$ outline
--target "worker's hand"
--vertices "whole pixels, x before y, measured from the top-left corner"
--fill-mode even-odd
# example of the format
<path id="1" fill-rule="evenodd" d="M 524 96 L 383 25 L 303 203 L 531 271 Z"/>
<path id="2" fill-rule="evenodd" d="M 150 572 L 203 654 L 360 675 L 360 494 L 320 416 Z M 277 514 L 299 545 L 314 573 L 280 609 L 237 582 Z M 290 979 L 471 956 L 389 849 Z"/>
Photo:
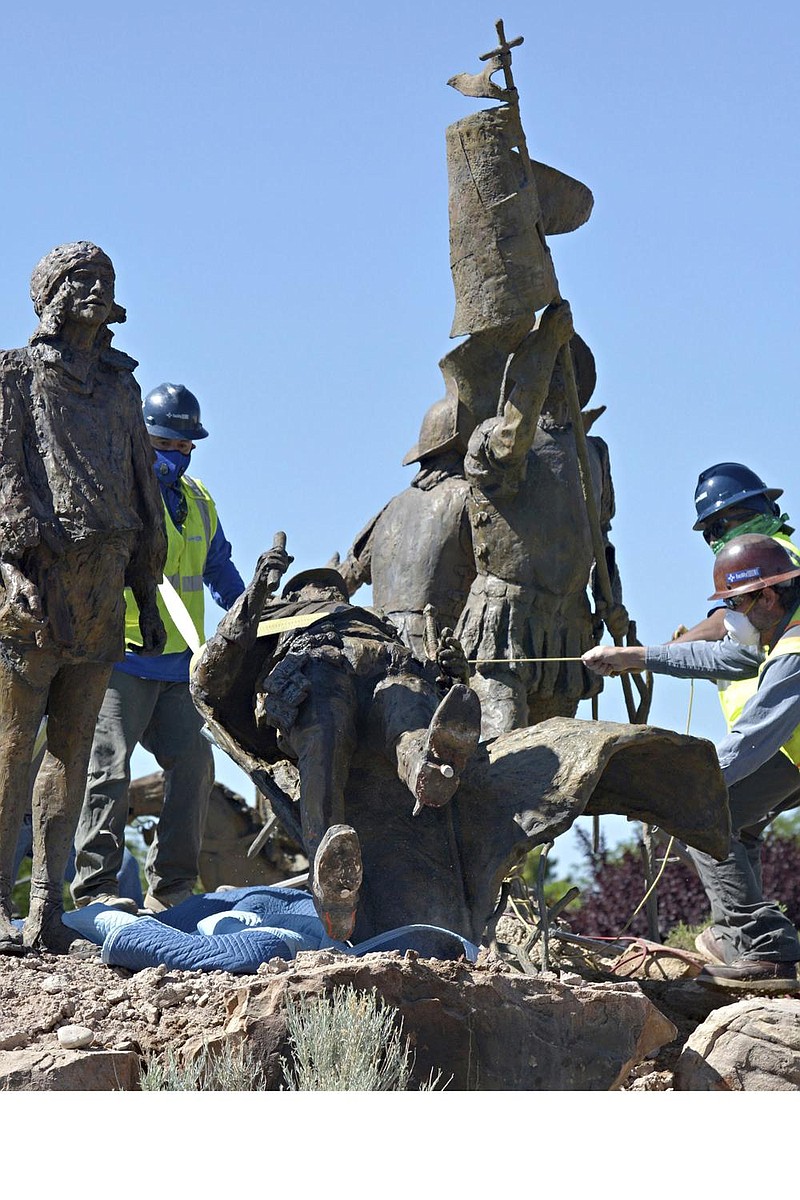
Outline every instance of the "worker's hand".
<path id="1" fill-rule="evenodd" d="M 541 335 L 560 347 L 571 339 L 574 333 L 573 319 L 570 306 L 567 301 L 562 301 L 556 304 L 552 304 L 547 307 L 542 315 L 539 327 Z"/>
<path id="2" fill-rule="evenodd" d="M 154 596 L 140 602 L 139 615 L 139 625 L 142 642 L 140 647 L 129 642 L 129 649 L 145 657 L 155 657 L 162 653 L 166 644 L 167 634 Z"/>
<path id="3" fill-rule="evenodd" d="M 436 649 L 436 662 L 442 673 L 452 679 L 468 683 L 470 675 L 469 668 L 463 648 L 451 629 L 445 628 L 440 635 Z"/>
<path id="4" fill-rule="evenodd" d="M 16 632 L 23 632 L 41 628 L 46 624 L 41 598 L 37 587 L 16 565 L 4 561 L 0 565 L 0 577 L 4 586 L 6 603 L 12 607 L 6 619 L 10 616 Z"/>
<path id="5" fill-rule="evenodd" d="M 595 673 L 605 676 L 611 676 L 631 671 L 642 671 L 645 667 L 645 647 L 637 646 L 630 646 L 622 647 L 596 646 L 584 653 L 582 657 L 583 666 Z"/>
<path id="6" fill-rule="evenodd" d="M 627 610 L 624 605 L 620 604 L 607 605 L 602 603 L 597 603 L 596 608 L 597 615 L 604 624 L 613 638 L 623 638 L 627 635 L 630 624 L 630 618 Z"/>

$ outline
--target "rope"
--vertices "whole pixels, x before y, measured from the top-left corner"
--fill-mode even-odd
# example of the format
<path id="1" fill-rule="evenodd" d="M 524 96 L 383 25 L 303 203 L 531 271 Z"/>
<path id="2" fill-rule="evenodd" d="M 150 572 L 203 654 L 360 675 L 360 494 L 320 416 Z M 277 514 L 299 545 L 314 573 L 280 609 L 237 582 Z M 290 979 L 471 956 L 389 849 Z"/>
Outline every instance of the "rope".
<path id="1" fill-rule="evenodd" d="M 471 665 L 477 664 L 506 663 L 558 662 L 579 662 L 583 661 L 581 656 L 566 657 L 546 656 L 541 657 L 519 658 L 491 658 L 469 659 L 465 660 Z"/>
<path id="2" fill-rule="evenodd" d="M 644 906 L 651 895 L 656 889 L 664 873 L 675 839 L 674 835 L 671 835 L 668 842 L 661 862 L 661 866 L 652 883 L 645 893 L 642 899 L 621 931 L 622 935 L 629 928 L 632 922 Z M 693 678 L 690 682 L 690 691 L 685 734 L 689 735 L 692 714 L 694 694 L 694 682 Z"/>

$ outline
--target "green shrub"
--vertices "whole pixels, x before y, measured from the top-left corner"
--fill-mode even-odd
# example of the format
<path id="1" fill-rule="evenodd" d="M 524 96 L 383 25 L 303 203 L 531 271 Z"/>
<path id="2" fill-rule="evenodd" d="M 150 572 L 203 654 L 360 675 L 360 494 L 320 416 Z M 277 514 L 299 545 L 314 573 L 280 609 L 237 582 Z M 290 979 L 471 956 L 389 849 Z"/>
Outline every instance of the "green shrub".
<path id="1" fill-rule="evenodd" d="M 160 1056 L 152 1055 L 147 1060 L 139 1084 L 142 1091 L 260 1091 L 267 1090 L 264 1072 L 244 1043 L 232 1044 L 227 1042 L 220 1048 L 212 1051 L 206 1046 L 191 1063 L 182 1063 L 177 1054 L 170 1049 Z"/>
<path id="2" fill-rule="evenodd" d="M 287 1025 L 294 1061 L 282 1063 L 288 1090 L 310 1091 L 402 1091 L 408 1088 L 414 1061 L 407 1038 L 402 1037 L 402 1019 L 396 1024 L 397 1011 L 378 1003 L 374 989 L 368 992 L 357 992 L 351 987 L 342 986 L 334 989 L 331 996 L 297 1000 L 287 999 Z M 439 1081 L 439 1075 L 429 1081 L 426 1090 L 434 1088 Z"/>

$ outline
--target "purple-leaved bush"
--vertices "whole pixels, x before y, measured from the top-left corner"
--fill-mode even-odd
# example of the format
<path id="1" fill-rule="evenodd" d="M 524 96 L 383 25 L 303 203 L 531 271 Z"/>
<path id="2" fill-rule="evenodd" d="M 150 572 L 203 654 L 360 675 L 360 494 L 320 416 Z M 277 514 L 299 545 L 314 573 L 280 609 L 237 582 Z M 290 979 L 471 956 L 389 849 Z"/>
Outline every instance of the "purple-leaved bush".
<path id="1" fill-rule="evenodd" d="M 585 857 L 588 882 L 582 888 L 580 909 L 570 905 L 564 915 L 572 931 L 585 936 L 610 937 L 621 934 L 645 891 L 643 864 L 638 847 L 630 846 L 610 853 L 602 842 L 598 855 L 593 854 L 590 839 L 583 830 L 576 830 Z M 709 922 L 709 907 L 703 888 L 695 871 L 679 862 L 670 862 L 662 875 L 657 891 L 660 933 L 665 938 L 676 924 L 697 925 Z M 800 925 L 800 838 L 768 833 L 761 852 L 764 896 L 779 901 L 796 925 Z M 643 908 L 626 931 L 626 935 L 647 936 L 646 916 Z"/>

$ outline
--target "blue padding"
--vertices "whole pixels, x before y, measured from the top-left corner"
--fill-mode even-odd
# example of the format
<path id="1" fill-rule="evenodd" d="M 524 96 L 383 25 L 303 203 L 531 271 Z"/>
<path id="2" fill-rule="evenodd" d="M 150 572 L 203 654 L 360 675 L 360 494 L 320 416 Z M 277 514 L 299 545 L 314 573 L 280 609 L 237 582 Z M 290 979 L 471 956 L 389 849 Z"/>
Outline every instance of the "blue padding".
<path id="1" fill-rule="evenodd" d="M 103 962 L 134 971 L 160 964 L 179 970 L 223 970 L 235 974 L 253 974 L 261 964 L 275 957 L 289 961 L 300 951 L 330 948 L 356 957 L 375 952 L 414 950 L 423 958 L 476 960 L 479 948 L 456 933 L 427 925 L 409 925 L 377 935 L 355 946 L 330 940 L 307 893 L 287 888 L 251 887 L 195 896 L 157 916 L 137 919 L 96 905 L 66 916 L 64 922 L 102 946 Z M 258 925 L 236 926 L 233 919 L 237 911 L 258 916 Z M 230 913 L 230 922 L 208 919 Z M 230 930 L 217 933 L 217 928 Z"/>
<path id="2" fill-rule="evenodd" d="M 254 974 L 261 964 L 275 958 L 291 961 L 296 950 L 272 930 L 258 930 L 210 937 L 189 934 L 169 928 L 161 923 L 144 919 L 133 924 L 121 927 L 107 937 L 103 944 L 102 959 L 105 963 L 135 971 L 161 964 L 179 970 L 225 971 L 235 974 Z"/>

